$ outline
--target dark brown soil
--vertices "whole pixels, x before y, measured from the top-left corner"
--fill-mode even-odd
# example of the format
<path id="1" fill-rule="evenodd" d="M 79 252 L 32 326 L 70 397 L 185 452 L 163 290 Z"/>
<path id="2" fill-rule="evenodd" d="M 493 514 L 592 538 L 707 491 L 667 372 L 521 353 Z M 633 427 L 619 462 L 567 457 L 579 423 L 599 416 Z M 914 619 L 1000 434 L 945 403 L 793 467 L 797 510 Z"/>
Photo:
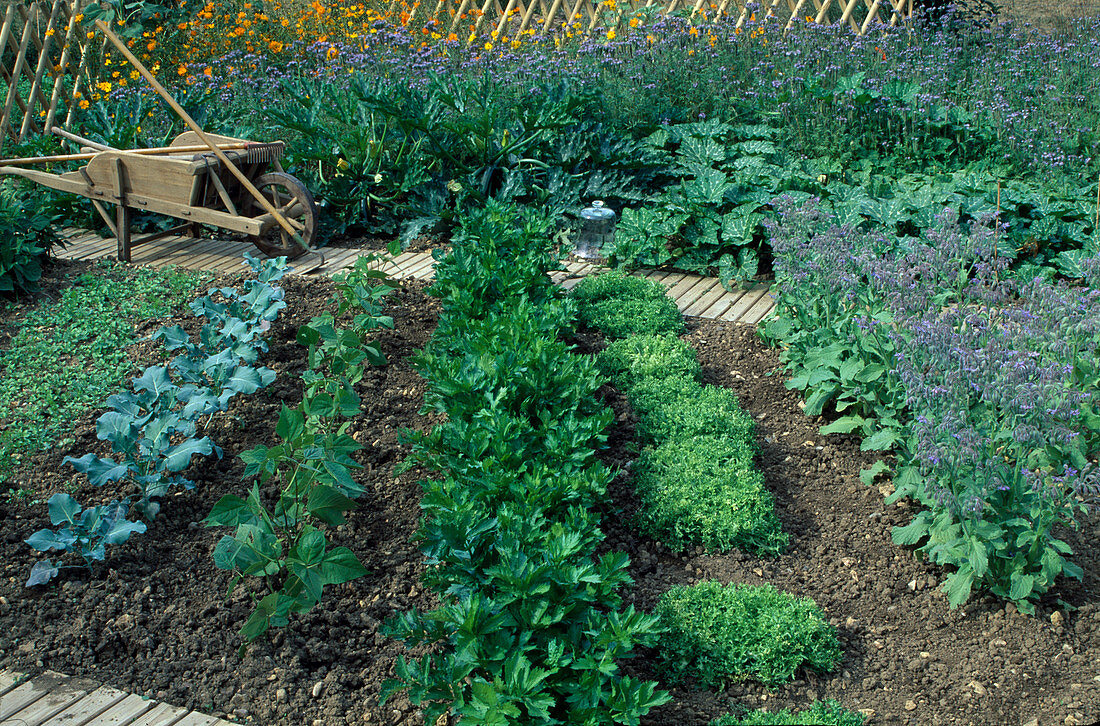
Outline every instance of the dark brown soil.
<path id="1" fill-rule="evenodd" d="M 695 319 L 687 339 L 697 350 L 707 382 L 730 387 L 756 421 L 762 451 L 760 465 L 792 543 L 787 553 L 772 562 L 739 554 L 672 557 L 649 543 L 639 543 L 623 530 L 614 534 L 632 555 L 638 586 L 632 596 L 637 604 L 648 608 L 667 587 L 706 579 L 753 584 L 771 583 L 779 589 L 813 598 L 838 628 L 846 657 L 835 675 L 801 674 L 800 679 L 774 692 L 755 684 L 737 685 L 721 693 L 675 691 L 676 702 L 654 713 L 653 724 L 700 724 L 737 706 L 774 709 L 803 706 L 814 699 L 835 698 L 851 710 L 863 710 L 876 724 L 957 724 L 1021 726 L 1036 718 L 1039 724 L 1092 724 L 1100 718 L 1100 516 L 1093 514 L 1080 531 L 1067 536 L 1086 575 L 1082 583 L 1062 582 L 1063 606 L 1053 596 L 1044 601 L 1037 616 L 1025 616 L 993 598 L 980 599 L 952 611 L 938 588 L 942 573 L 891 542 L 890 527 L 908 523 L 913 513 L 907 504 L 882 505 L 889 484 L 869 489 L 859 481 L 859 471 L 873 460 L 850 435 L 823 437 L 816 431 L 822 422 L 801 413 L 798 395 L 784 388 L 775 352 L 764 347 L 750 327 Z"/>
<path id="2" fill-rule="evenodd" d="M 35 555 L 21 540 L 46 523 L 45 505 L 0 500 L 4 531 L 0 546 L 5 578 L 0 584 L 0 666 L 34 673 L 46 668 L 81 675 L 172 703 L 259 724 L 422 724 L 422 720 L 401 695 L 379 708 L 377 694 L 403 647 L 379 635 L 380 622 L 405 609 L 433 605 L 418 583 L 423 559 L 409 541 L 417 523 L 420 470 L 393 477 L 393 467 L 408 454 L 397 432 L 431 425 L 418 411 L 425 386 L 407 361 L 433 330 L 438 308 L 414 282 L 392 300 L 397 329 L 381 337 L 390 364 L 370 371 L 360 390 L 365 408 L 352 433 L 364 446 L 357 478 L 369 491 L 332 540 L 352 548 L 371 572 L 367 577 L 330 590 L 319 607 L 238 656 L 238 629 L 252 608 L 242 593 L 225 600 L 229 576 L 213 567 L 211 552 L 221 533 L 198 524 L 222 494 L 242 492 L 240 450 L 272 442 L 279 406 L 300 401 L 303 351 L 293 340 L 296 327 L 321 310 L 332 292 L 329 281 L 293 278 L 286 283 L 288 306 L 274 329 L 265 363 L 280 373 L 272 387 L 239 403 L 210 433 L 225 450 L 225 459 L 199 462 L 190 473 L 201 485 L 171 498 L 149 531 L 111 553 L 108 566 L 30 592 L 22 586 Z M 838 627 L 846 658 L 835 674 L 800 674 L 799 680 L 774 692 L 754 684 L 738 684 L 720 693 L 676 689 L 674 702 L 655 711 L 645 724 L 699 726 L 734 708 L 805 707 L 812 699 L 833 698 L 873 716 L 870 723 L 1007 725 L 1091 723 L 1100 718 L 1100 550 L 1096 515 L 1069 538 L 1086 573 L 1084 583 L 1068 583 L 1031 618 L 989 598 L 952 611 L 936 587 L 941 574 L 890 542 L 890 526 L 907 522 L 912 512 L 905 504 L 884 508 L 883 492 L 860 484 L 858 471 L 872 460 L 852 437 L 822 437 L 775 372 L 777 358 L 748 327 L 693 319 L 686 339 L 696 347 L 708 382 L 731 387 L 756 420 L 763 453 L 760 463 L 792 542 L 787 554 L 770 561 L 742 555 L 675 554 L 649 540 L 639 539 L 626 524 L 635 507 L 626 475 L 616 482 L 605 520 L 609 546 L 630 553 L 636 586 L 624 594 L 628 601 L 648 609 L 669 586 L 713 578 L 723 582 L 766 583 L 815 600 Z M 64 455 L 104 450 L 93 434 L 96 412 L 75 423 L 75 445 L 39 458 L 17 481 L 43 501 L 53 492 L 74 485 L 81 502 L 111 495 L 83 484 L 60 462 Z M 626 469 L 632 457 L 633 414 L 615 391 L 603 390 L 618 415 L 606 459 Z M 644 654 L 627 668 L 654 678 Z"/>

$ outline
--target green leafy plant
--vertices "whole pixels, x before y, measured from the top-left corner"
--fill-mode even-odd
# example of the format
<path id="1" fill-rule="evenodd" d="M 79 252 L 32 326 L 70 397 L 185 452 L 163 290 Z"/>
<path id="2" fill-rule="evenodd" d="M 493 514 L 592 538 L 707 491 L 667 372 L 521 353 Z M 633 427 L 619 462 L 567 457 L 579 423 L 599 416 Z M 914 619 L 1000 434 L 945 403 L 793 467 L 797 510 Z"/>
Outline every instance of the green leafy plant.
<path id="1" fill-rule="evenodd" d="M 110 442 L 114 452 L 122 456 L 120 461 L 88 454 L 78 458 L 66 457 L 64 461 L 86 475 L 95 487 L 126 478 L 133 482 L 141 494 L 134 508 L 149 520 L 155 517 L 160 507 L 153 500 L 163 496 L 173 484 L 193 488 L 191 481 L 173 475 L 187 468 L 194 454 L 221 456 L 221 451 L 208 436 L 197 436 L 197 419 L 226 409 L 232 396 L 250 394 L 273 382 L 274 371 L 244 364 L 254 362 L 267 345 L 261 336 L 284 306 L 282 289 L 272 284 L 287 271 L 285 258 L 262 262 L 248 255 L 246 259 L 259 276 L 245 284 L 245 292 L 223 287 L 191 303 L 192 311 L 209 320 L 200 331 L 198 344 L 192 342 L 182 327 L 162 328 L 152 338 L 165 340 L 166 350 L 184 349 L 168 366 L 151 366 L 133 381 L 134 393 L 125 392 L 111 396 L 107 402 L 111 410 L 97 420 L 97 437 Z M 226 302 L 215 301 L 215 293 Z"/>
<path id="2" fill-rule="evenodd" d="M 90 568 L 94 562 L 105 560 L 105 546 L 125 543 L 132 534 L 145 532 L 147 526 L 142 522 L 134 522 L 126 520 L 127 506 L 122 502 L 114 502 L 85 509 L 70 495 L 58 492 L 50 498 L 48 505 L 50 520 L 57 530 L 41 529 L 24 541 L 37 551 L 46 552 L 57 550 L 63 553 L 76 552 L 83 558 L 83 567 Z M 38 562 L 33 566 L 26 586 L 30 587 L 46 583 L 57 576 L 62 565 L 47 559 Z"/>
<path id="3" fill-rule="evenodd" d="M 56 213 L 43 195 L 34 195 L 22 192 L 6 181 L 0 185 L 0 294 L 7 295 L 32 293 L 37 291 L 45 255 L 53 247 L 62 243 L 52 228 L 58 220 Z"/>
<path id="4" fill-rule="evenodd" d="M 630 389 L 629 400 L 639 418 L 635 433 L 641 441 L 652 444 L 674 439 L 705 435 L 723 436 L 735 441 L 753 443 L 755 426 L 751 418 L 740 406 L 733 392 L 720 386 L 702 386 L 694 378 L 687 376 L 669 376 L 644 379 Z"/>
<path id="5" fill-rule="evenodd" d="M 951 607 L 965 603 L 979 586 L 1015 603 L 1022 612 L 1034 612 L 1035 600 L 1053 587 L 1059 575 L 1080 579 L 1083 570 L 1068 559 L 1072 548 L 1055 534 L 1057 525 L 1076 527 L 1100 476 L 1094 462 L 1100 446 L 1096 413 L 1099 295 L 1096 290 L 1075 288 L 1038 276 L 1025 282 L 1006 274 L 1008 262 L 999 255 L 999 228 L 958 225 L 958 212 L 948 209 L 920 239 L 886 239 L 834 225 L 813 208 L 794 209 L 780 200 L 786 219 L 773 228 L 777 272 L 785 284 L 776 321 L 764 330 L 787 343 L 783 354 L 795 373 L 788 385 L 808 390 L 806 413 L 816 414 L 831 400 L 844 415 L 822 428 L 822 432 L 861 432 L 863 450 L 898 450 L 893 492 L 887 504 L 908 496 L 924 507 L 907 526 L 894 529 L 894 542 L 915 548 L 934 563 L 953 568 L 943 581 Z M 866 483 L 889 468 L 881 462 L 861 476 Z M 1096 258 L 1085 258 L 1082 272 L 1100 269 Z"/>
<path id="6" fill-rule="evenodd" d="M 773 497 L 764 485 L 763 477 L 753 464 L 754 447 L 750 439 L 700 435 L 666 440 L 655 447 L 642 452 L 633 468 L 633 483 L 641 503 L 638 521 L 640 530 L 676 550 L 699 545 L 712 552 L 725 552 L 735 547 L 761 555 L 777 556 L 789 541 L 775 514 Z"/>
<path id="7" fill-rule="evenodd" d="M 198 436 L 197 419 L 226 409 L 229 400 L 239 393 L 253 393 L 273 381 L 274 371 L 242 365 L 243 360 L 255 361 L 258 351 L 267 346 L 259 336 L 283 306 L 281 289 L 269 284 L 286 273 L 285 257 L 263 263 L 246 254 L 246 260 L 258 274 L 245 294 L 228 287 L 216 291 L 227 303 L 215 302 L 210 295 L 191 304 L 193 310 L 214 320 L 202 328 L 199 345 L 193 344 L 179 326 L 161 329 L 153 338 L 165 338 L 169 349 L 184 348 L 168 367 L 152 365 L 132 381 L 134 391 L 112 395 L 107 402 L 110 410 L 97 420 L 97 437 L 110 443 L 119 460 L 88 454 L 81 457 L 65 457 L 64 462 L 85 475 L 94 486 L 129 480 L 139 492 L 135 503 L 128 498 L 86 510 L 82 516 L 79 536 L 72 534 L 73 524 L 69 522 L 54 534 L 42 529 L 29 544 L 35 547 L 46 542 L 53 547 L 80 545 L 84 550 L 102 554 L 103 545 L 125 542 L 132 533 L 146 530 L 123 519 L 131 505 L 145 519 L 152 520 L 160 511 L 159 501 L 174 484 L 193 489 L 194 483 L 177 474 L 189 466 L 194 455 L 223 454 L 208 436 Z M 49 562 L 33 571 L 28 584 L 44 584 L 59 572 Z M 53 509 L 76 516 L 70 510 L 81 505 L 61 499 Z M 168 373 L 171 368 L 183 385 Z"/>
<path id="8" fill-rule="evenodd" d="M 314 522 L 337 526 L 345 521 L 344 513 L 356 507 L 354 500 L 364 491 L 351 477 L 349 471 L 360 466 L 349 456 L 362 447 L 344 434 L 318 434 L 310 431 L 304 411 L 283 407 L 275 433 L 284 442 L 274 447 L 259 446 L 240 455 L 246 465 L 244 478 L 258 477 L 246 499 L 229 494 L 220 499 L 204 522 L 208 527 L 227 526 L 235 528 L 233 535 L 224 535 L 217 543 L 213 554 L 215 566 L 233 573 L 229 593 L 247 576 L 261 579 L 263 595 L 257 599 L 255 610 L 242 627 L 241 634 L 247 642 L 257 639 L 271 627 L 285 627 L 291 614 L 307 612 L 321 601 L 324 586 L 344 583 L 367 573 L 348 547 L 330 548 L 324 533 Z M 266 508 L 259 487 L 277 476 L 282 485 L 273 510 Z"/>
<path id="9" fill-rule="evenodd" d="M 547 271 L 562 268 L 554 250 L 550 219 L 543 212 L 494 201 L 462 215 L 460 229 L 455 235 L 451 252 L 447 254 L 437 250 L 434 282 L 427 293 L 438 298 L 448 311 L 447 320 L 478 319 L 509 306 L 511 300 L 524 297 L 537 305 L 564 295 L 548 278 Z"/>
<path id="10" fill-rule="evenodd" d="M 638 724 L 640 717 L 669 698 L 655 684 L 621 675 L 617 661 L 630 656 L 634 646 L 655 643 L 655 618 L 622 606 L 617 590 L 629 580 L 624 554 L 596 554 L 601 539 L 598 508 L 613 475 L 594 456 L 612 416 L 593 396 L 603 382 L 591 360 L 576 355 L 558 338 L 575 325 L 575 302 L 558 300 L 546 274 L 557 261 L 544 248 L 544 227 L 525 225 L 512 209 L 487 205 L 487 212 L 470 218 L 437 277 L 435 292 L 443 302 L 443 313 L 432 343 L 417 357 L 418 368 L 428 381 L 426 408 L 446 414 L 446 421 L 425 434 L 411 435 L 414 462 L 426 464 L 441 475 L 422 482 L 424 518 L 417 536 L 428 563 L 424 583 L 439 596 L 440 606 L 428 612 L 407 612 L 387 625 L 387 631 L 413 645 L 428 645 L 428 652 L 415 660 L 398 659 L 395 680 L 384 685 L 384 697 L 401 690 L 433 720 L 445 714 L 479 723 Z"/>
<path id="11" fill-rule="evenodd" d="M 600 329 L 606 337 L 620 338 L 643 333 L 677 335 L 683 331 L 683 319 L 675 303 L 667 296 L 665 288 L 659 283 L 648 279 L 631 276 L 619 271 L 587 277 L 573 289 L 572 296 L 578 303 L 579 318 L 582 323 Z"/>
<path id="12" fill-rule="evenodd" d="M 387 86 L 384 80 L 357 74 L 349 83 L 333 83 L 331 79 L 292 78 L 283 80 L 281 101 L 268 111 L 277 123 L 299 136 L 288 152 L 287 163 L 300 170 L 318 194 L 320 208 L 327 211 L 330 225 L 337 234 L 360 229 L 389 232 L 395 231 L 400 217 L 393 213 L 407 204 L 413 192 L 433 178 L 433 164 L 421 150 L 426 140 L 399 135 L 394 129 L 395 120 L 375 110 L 367 100 L 378 97 Z"/>
<path id="13" fill-rule="evenodd" d="M 719 688 L 730 682 L 755 680 L 773 687 L 791 680 L 802 666 L 823 672 L 833 671 L 843 657 L 834 627 L 828 624 L 823 613 L 810 598 L 799 598 L 777 590 L 773 586 L 723 585 L 715 581 L 705 581 L 689 587 L 674 587 L 661 597 L 654 611 L 667 631 L 658 650 L 662 669 L 674 681 L 691 678 L 704 688 Z"/>
<path id="14" fill-rule="evenodd" d="M 383 299 L 396 289 L 385 274 L 371 268 L 376 259 L 363 257 L 350 271 L 336 278 L 336 313 L 322 313 L 298 330 L 297 341 L 308 349 L 309 369 L 303 375 L 305 387 L 302 403 L 296 408 L 283 407 L 275 432 L 282 442 L 272 447 L 261 445 L 240 454 L 245 465 L 244 478 L 258 477 L 246 499 L 231 494 L 221 498 L 205 521 L 206 526 L 234 526 L 234 534 L 221 537 L 214 551 L 215 566 L 233 573 L 230 594 L 244 578 L 259 578 L 262 594 L 240 632 L 247 643 L 257 639 L 270 628 L 288 625 L 290 614 L 308 612 L 322 600 L 324 586 L 346 583 L 367 573 L 349 547 L 330 547 L 321 525 L 338 527 L 364 490 L 352 477 L 352 471 L 361 467 L 351 456 L 363 447 L 346 434 L 351 419 L 360 413 L 362 402 L 354 387 L 364 376 L 366 365 L 384 365 L 386 361 L 377 341 L 365 341 L 364 336 L 374 330 L 393 327 L 393 317 L 383 315 Z M 277 480 L 282 486 L 272 508 L 268 509 L 259 488 Z M 352 329 L 339 327 L 335 318 L 355 310 Z"/>
<path id="15" fill-rule="evenodd" d="M 680 179 L 678 184 L 668 185 L 648 206 L 624 210 L 614 243 L 607 252 L 613 263 L 634 267 L 639 265 L 656 266 L 672 263 L 680 268 L 705 273 L 715 270 L 726 287 L 757 275 L 762 241 L 759 226 L 764 216 L 758 212 L 762 205 L 761 184 L 753 177 L 751 187 L 741 179 L 766 163 L 764 155 L 776 153 L 775 146 L 766 138 L 772 134 L 768 127 L 735 126 L 713 121 L 677 125 L 657 132 L 648 141 L 659 149 L 672 144 L 671 159 Z"/>
<path id="16" fill-rule="evenodd" d="M 829 699 L 823 702 L 816 701 L 807 709 L 798 710 L 786 709 L 771 712 L 760 710 L 755 710 L 738 715 L 730 714 L 713 720 L 709 726 L 803 726 L 810 724 L 817 726 L 863 726 L 868 719 L 862 714 L 847 710 L 839 702 Z"/>
<path id="17" fill-rule="evenodd" d="M 673 336 L 663 335 L 638 335 L 611 342 L 597 357 L 600 370 L 611 378 L 613 385 L 629 394 L 635 385 L 648 379 L 683 376 L 698 380 L 701 376 L 701 369 L 694 352 L 688 344 Z"/>
<path id="18" fill-rule="evenodd" d="M 221 455 L 221 451 L 208 436 L 197 437 L 196 417 L 210 412 L 207 407 L 177 410 L 181 388 L 170 378 L 167 367 L 153 366 L 133 380 L 134 393 L 116 394 L 108 399 L 110 410 L 97 420 L 97 437 L 111 443 L 113 451 L 121 456 L 119 461 L 90 454 L 78 458 L 66 457 L 63 462 L 87 475 L 90 483 L 96 486 L 127 479 L 137 487 L 139 495 L 135 508 L 144 518 L 153 519 L 159 511 L 159 504 L 153 500 L 164 496 L 172 485 L 192 488 L 194 483 L 175 475 L 190 466 L 193 455 Z M 249 390 L 255 390 L 260 386 L 249 383 Z M 209 398 L 218 399 L 217 393 L 208 393 Z"/>

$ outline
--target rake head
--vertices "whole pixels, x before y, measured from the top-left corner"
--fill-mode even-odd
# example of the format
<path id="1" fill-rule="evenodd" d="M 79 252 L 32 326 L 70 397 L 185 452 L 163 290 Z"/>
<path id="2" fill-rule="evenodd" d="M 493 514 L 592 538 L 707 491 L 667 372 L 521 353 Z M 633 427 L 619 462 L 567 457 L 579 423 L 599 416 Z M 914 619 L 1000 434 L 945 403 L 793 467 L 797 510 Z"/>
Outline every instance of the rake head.
<path id="1" fill-rule="evenodd" d="M 245 150 L 247 163 L 273 162 L 281 158 L 285 153 L 285 143 L 281 141 L 266 143 L 249 143 Z"/>
<path id="2" fill-rule="evenodd" d="M 256 142 L 249 142 L 241 148 L 224 149 L 224 153 L 236 163 L 256 164 L 273 162 L 281 158 L 285 153 L 285 142 L 280 141 L 266 143 Z M 204 158 L 214 158 L 213 152 L 202 151 L 195 154 L 194 159 L 198 160 Z"/>

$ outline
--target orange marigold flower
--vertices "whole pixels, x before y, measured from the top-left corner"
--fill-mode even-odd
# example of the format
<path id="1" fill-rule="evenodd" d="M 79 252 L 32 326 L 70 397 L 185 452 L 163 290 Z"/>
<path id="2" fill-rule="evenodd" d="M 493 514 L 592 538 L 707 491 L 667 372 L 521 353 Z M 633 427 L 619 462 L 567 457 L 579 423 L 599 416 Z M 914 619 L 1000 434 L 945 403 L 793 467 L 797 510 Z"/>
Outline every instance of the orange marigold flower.
<path id="1" fill-rule="evenodd" d="M 631 28 L 636 28 L 639 26 L 640 22 L 639 18 L 635 17 L 630 20 L 629 24 Z"/>
<path id="2" fill-rule="evenodd" d="M 187 74 L 187 69 L 185 65 L 182 64 L 178 67 L 177 72 L 179 76 L 186 76 Z"/>
<path id="3" fill-rule="evenodd" d="M 268 44 L 268 48 L 274 53 L 281 53 L 284 48 L 283 42 L 276 41 L 272 41 Z"/>

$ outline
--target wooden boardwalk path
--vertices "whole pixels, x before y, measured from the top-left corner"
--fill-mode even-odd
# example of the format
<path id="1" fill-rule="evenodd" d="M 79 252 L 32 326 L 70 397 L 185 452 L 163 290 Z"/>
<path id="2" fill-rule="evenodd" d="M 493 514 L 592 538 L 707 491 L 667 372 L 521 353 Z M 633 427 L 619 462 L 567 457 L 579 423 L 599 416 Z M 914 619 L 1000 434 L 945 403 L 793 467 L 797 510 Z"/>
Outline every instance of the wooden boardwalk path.
<path id="1" fill-rule="evenodd" d="M 758 283 L 732 292 L 725 290 L 716 278 L 684 273 L 640 269 L 635 274 L 659 281 L 668 288 L 668 293 L 685 315 L 756 325 L 774 310 L 774 302 L 767 285 Z M 259 254 L 254 245 L 241 241 L 213 240 L 179 236 L 171 236 L 134 248 L 131 262 L 156 267 L 175 265 L 190 269 L 233 273 L 240 272 L 244 252 Z M 69 228 L 60 232 L 68 241 L 65 248 L 53 251 L 57 258 L 74 260 L 90 260 L 113 257 L 116 251 L 116 240 L 85 230 Z M 331 275 L 351 267 L 365 250 L 358 248 L 324 248 L 324 264 L 318 259 L 303 259 L 294 264 L 298 273 Z M 396 279 L 431 279 L 434 272 L 431 252 L 405 252 L 379 267 Z M 567 270 L 553 273 L 552 278 L 569 290 L 585 276 L 607 269 L 581 260 L 572 260 L 566 263 Z"/>
<path id="2" fill-rule="evenodd" d="M 1 670 L 0 675 L 0 726 L 230 726 L 230 722 L 131 694 L 81 678 L 76 678 L 49 671 L 31 679 L 9 670 Z"/>

